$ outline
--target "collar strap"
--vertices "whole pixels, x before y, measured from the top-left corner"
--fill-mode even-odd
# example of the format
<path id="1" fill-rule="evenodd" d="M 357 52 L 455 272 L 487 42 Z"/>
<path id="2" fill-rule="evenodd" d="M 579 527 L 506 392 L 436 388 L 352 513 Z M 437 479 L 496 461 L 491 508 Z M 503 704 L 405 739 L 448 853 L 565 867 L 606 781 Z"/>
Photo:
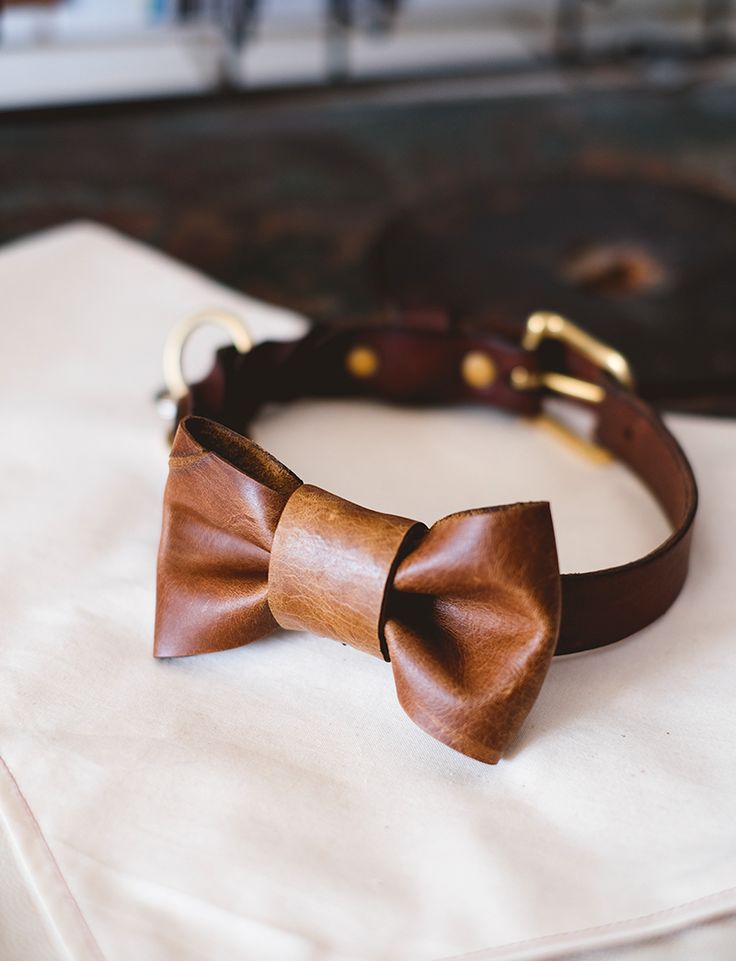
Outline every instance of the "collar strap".
<path id="1" fill-rule="evenodd" d="M 238 647 L 279 628 L 312 630 L 391 661 L 399 701 L 416 723 L 446 744 L 482 761 L 496 762 L 513 739 L 535 699 L 553 655 L 578 652 L 612 643 L 645 627 L 668 609 L 684 584 L 698 491 L 686 457 L 658 414 L 635 394 L 625 358 L 555 314 L 538 314 L 530 318 L 522 345 L 489 334 L 393 326 L 317 327 L 296 340 L 263 342 L 249 349 L 246 337 L 217 353 L 213 369 L 203 381 L 187 389 L 178 364 L 184 340 L 195 324 L 189 322 L 168 342 L 167 382 L 177 404 L 178 427 L 172 447 L 159 558 L 155 654 L 179 656 Z M 487 404 L 525 415 L 537 415 L 550 392 L 594 409 L 596 442 L 625 464 L 648 486 L 670 520 L 672 533 L 657 549 L 631 563 L 595 572 L 559 574 L 549 505 L 534 503 L 469 510 L 443 519 L 428 529 L 415 520 L 369 511 L 303 482 L 242 433 L 263 405 L 307 397 L 369 397 L 407 404 Z"/>

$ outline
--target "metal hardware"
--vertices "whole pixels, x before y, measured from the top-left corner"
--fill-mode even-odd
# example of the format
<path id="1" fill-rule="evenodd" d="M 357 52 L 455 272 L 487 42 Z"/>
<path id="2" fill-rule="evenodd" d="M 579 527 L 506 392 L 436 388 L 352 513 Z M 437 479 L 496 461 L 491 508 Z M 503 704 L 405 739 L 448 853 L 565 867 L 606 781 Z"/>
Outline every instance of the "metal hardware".
<path id="1" fill-rule="evenodd" d="M 590 335 L 561 315 L 550 312 L 536 312 L 529 317 L 521 346 L 528 351 L 535 351 L 545 339 L 553 339 L 571 347 L 585 358 L 626 387 L 634 388 L 634 380 L 629 363 L 622 354 Z M 533 372 L 522 366 L 518 366 L 511 371 L 511 383 L 518 391 L 545 388 L 551 392 L 593 404 L 601 403 L 605 396 L 605 389 L 599 384 L 554 371 Z"/>
<path id="2" fill-rule="evenodd" d="M 379 365 L 379 359 L 377 353 L 373 348 L 363 345 L 357 345 L 350 350 L 345 359 L 346 366 L 351 375 L 356 378 L 365 379 L 372 377 L 377 372 Z"/>
<path id="3" fill-rule="evenodd" d="M 548 413 L 544 412 L 532 418 L 534 424 L 559 440 L 570 450 L 597 466 L 610 464 L 614 459 L 613 453 L 594 441 L 577 433 L 567 425 Z"/>
<path id="4" fill-rule="evenodd" d="M 173 328 L 166 340 L 163 353 L 163 373 L 165 385 L 165 392 L 157 397 L 160 409 L 164 409 L 162 401 L 171 400 L 175 405 L 190 392 L 182 370 L 183 353 L 187 341 L 193 332 L 201 326 L 212 325 L 223 328 L 230 334 L 233 344 L 239 353 L 246 353 L 252 348 L 252 339 L 242 320 L 232 313 L 218 309 L 210 309 L 187 318 Z M 172 405 L 166 404 L 167 410 Z"/>
<path id="5" fill-rule="evenodd" d="M 513 369 L 510 376 L 512 386 L 521 391 L 535 389 L 543 387 L 555 393 L 574 398 L 589 403 L 601 403 L 604 397 L 604 389 L 599 385 L 580 379 L 554 372 L 532 373 L 526 368 L 520 366 Z"/>
<path id="6" fill-rule="evenodd" d="M 617 351 L 593 337 L 559 314 L 548 312 L 536 312 L 528 318 L 521 346 L 528 351 L 535 351 L 545 339 L 554 339 L 574 349 L 582 356 L 626 387 L 634 388 L 634 381 L 631 369 L 625 357 Z M 511 384 L 518 390 L 546 389 L 555 394 L 576 399 L 592 405 L 601 403 L 605 397 L 605 388 L 600 384 L 554 371 L 533 372 L 522 366 L 518 366 L 511 371 Z M 568 445 L 594 462 L 600 464 L 610 460 L 610 454 L 598 444 L 579 435 L 553 416 L 543 413 L 535 419 L 540 425 L 565 441 Z"/>
<path id="7" fill-rule="evenodd" d="M 493 358 L 483 351 L 473 350 L 465 354 L 461 363 L 461 373 L 464 381 L 471 387 L 478 389 L 487 388 L 493 384 L 497 376 L 497 368 Z"/>

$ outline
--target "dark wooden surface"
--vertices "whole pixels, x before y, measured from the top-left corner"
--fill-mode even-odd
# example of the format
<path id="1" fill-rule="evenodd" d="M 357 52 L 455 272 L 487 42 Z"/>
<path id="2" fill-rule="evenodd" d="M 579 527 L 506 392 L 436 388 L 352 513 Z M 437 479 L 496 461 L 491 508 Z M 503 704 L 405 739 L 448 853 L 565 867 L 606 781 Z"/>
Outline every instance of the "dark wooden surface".
<path id="1" fill-rule="evenodd" d="M 428 89 L 286 96 L 227 96 L 206 100 L 31 112 L 0 115 L 0 241 L 78 217 L 101 221 L 160 248 L 235 287 L 297 309 L 320 321 L 382 316 L 393 304 L 443 305 L 460 324 L 490 323 L 518 330 L 528 310 L 540 307 L 562 309 L 630 354 L 646 392 L 668 406 L 736 414 L 736 91 L 724 88 L 671 92 L 604 90 L 555 95 L 495 97 L 435 85 Z"/>

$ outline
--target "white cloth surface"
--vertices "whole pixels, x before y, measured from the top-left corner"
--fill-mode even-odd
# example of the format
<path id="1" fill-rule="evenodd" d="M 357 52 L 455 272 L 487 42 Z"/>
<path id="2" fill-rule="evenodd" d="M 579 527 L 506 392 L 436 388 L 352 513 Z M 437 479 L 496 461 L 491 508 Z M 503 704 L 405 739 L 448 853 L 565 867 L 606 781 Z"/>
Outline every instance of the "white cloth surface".
<path id="1" fill-rule="evenodd" d="M 736 424 L 705 419 L 669 418 L 695 466 L 703 495 L 690 578 L 673 610 L 633 638 L 599 651 L 556 660 L 514 752 L 494 768 L 455 753 L 414 727 L 398 706 L 388 665 L 329 640 L 286 631 L 232 652 L 161 662 L 151 657 L 155 563 L 167 452 L 150 397 L 160 383 L 159 354 L 167 329 L 180 318 L 210 305 L 236 309 L 258 338 L 290 336 L 303 321 L 225 289 L 157 253 L 92 224 L 61 228 L 7 247 L 0 253 L 3 540 L 0 596 L 4 617 L 0 664 L 0 807 L 6 837 L 62 958 L 116 961 L 406 961 L 532 959 L 621 945 L 725 916 L 736 909 L 736 762 L 734 758 L 736 473 Z M 304 479 L 371 507 L 430 521 L 455 509 L 529 499 L 551 500 L 563 570 L 583 569 L 629 560 L 660 542 L 667 528 L 648 494 L 621 466 L 588 463 L 531 424 L 494 411 L 406 410 L 371 403 L 314 401 L 268 412 L 256 423 L 255 437 Z"/>

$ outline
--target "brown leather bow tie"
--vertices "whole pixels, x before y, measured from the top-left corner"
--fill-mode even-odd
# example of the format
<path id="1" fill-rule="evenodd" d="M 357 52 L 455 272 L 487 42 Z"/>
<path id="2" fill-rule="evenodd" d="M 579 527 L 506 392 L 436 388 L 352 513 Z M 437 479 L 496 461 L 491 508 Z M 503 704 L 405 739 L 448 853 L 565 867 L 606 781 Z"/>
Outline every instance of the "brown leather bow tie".
<path id="1" fill-rule="evenodd" d="M 159 555 L 155 655 L 162 658 L 235 648 L 282 628 L 323 634 L 390 661 L 401 706 L 420 727 L 447 745 L 482 761 L 495 764 L 511 743 L 535 701 L 554 653 L 567 653 L 610 643 L 650 623 L 672 603 L 685 579 L 691 528 L 696 506 L 695 482 L 684 455 L 655 412 L 606 374 L 593 373 L 604 348 L 568 324 L 550 335 L 567 345 L 563 371 L 541 371 L 536 346 L 517 347 L 480 335 L 377 327 L 314 331 L 296 342 L 262 344 L 243 354 L 232 348 L 220 351 L 213 372 L 179 399 L 180 422 L 172 447 Z M 466 511 L 442 519 L 429 528 L 415 521 L 368 510 L 303 482 L 262 448 L 227 425 L 242 427 L 261 403 L 307 394 L 391 394 L 403 389 L 405 399 L 428 399 L 431 388 L 446 400 L 481 400 L 531 412 L 549 390 L 565 390 L 598 410 L 598 439 L 645 480 L 670 516 L 675 531 L 657 550 L 630 565 L 587 574 L 560 575 L 548 503 L 524 503 Z M 486 382 L 473 385 L 470 356 Z M 397 388 L 397 371 L 403 367 L 410 387 Z M 621 355 L 610 352 L 612 373 Z M 458 392 L 457 369 L 466 375 Z M 580 379 L 581 369 L 596 379 Z"/>

